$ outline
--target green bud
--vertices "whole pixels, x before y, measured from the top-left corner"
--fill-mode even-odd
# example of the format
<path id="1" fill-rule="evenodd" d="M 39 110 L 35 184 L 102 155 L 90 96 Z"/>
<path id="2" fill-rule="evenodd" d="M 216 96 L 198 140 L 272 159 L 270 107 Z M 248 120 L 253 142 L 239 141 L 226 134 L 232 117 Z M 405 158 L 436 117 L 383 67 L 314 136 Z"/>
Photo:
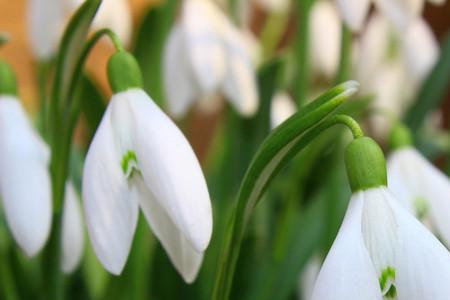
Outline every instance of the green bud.
<path id="1" fill-rule="evenodd" d="M 17 93 L 17 88 L 15 75 L 13 71 L 10 66 L 6 62 L 0 61 L 0 95 L 16 95 Z"/>
<path id="2" fill-rule="evenodd" d="M 396 123 L 393 127 L 389 135 L 389 146 L 391 150 L 396 150 L 405 147 L 412 146 L 413 142 L 412 136 L 410 131 L 406 126 L 401 123 Z"/>
<path id="3" fill-rule="evenodd" d="M 348 177 L 352 192 L 355 192 L 381 186 L 386 186 L 387 184 L 386 162 L 382 151 L 378 144 L 372 139 L 368 137 L 362 137 L 353 140 L 348 146 L 345 153 L 345 161 Z"/>
<path id="4" fill-rule="evenodd" d="M 133 55 L 124 51 L 119 51 L 112 55 L 108 62 L 108 76 L 109 82 L 113 92 L 114 93 L 125 91 L 131 88 L 140 88 L 143 86 L 142 75 L 138 64 L 136 60 Z"/>

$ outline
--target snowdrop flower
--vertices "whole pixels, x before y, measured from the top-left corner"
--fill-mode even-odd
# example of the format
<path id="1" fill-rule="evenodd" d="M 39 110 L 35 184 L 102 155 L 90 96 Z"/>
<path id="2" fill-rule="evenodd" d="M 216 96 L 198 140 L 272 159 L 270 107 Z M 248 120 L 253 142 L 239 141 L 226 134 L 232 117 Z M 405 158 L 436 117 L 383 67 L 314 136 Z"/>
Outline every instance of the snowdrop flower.
<path id="1" fill-rule="evenodd" d="M 273 97 L 271 103 L 270 118 L 271 124 L 271 128 L 275 128 L 282 123 L 297 111 L 295 104 L 289 94 L 285 92 L 278 91 Z"/>
<path id="2" fill-rule="evenodd" d="M 345 21 L 350 28 L 355 31 L 361 30 L 365 19 L 368 14 L 371 2 L 373 2 L 380 11 L 393 22 L 400 31 L 405 30 L 410 24 L 412 20 L 413 20 L 421 14 L 425 0 L 348 0 L 336 0 L 339 9 Z M 434 4 L 443 4 L 446 0 L 430 0 L 428 1 Z"/>
<path id="3" fill-rule="evenodd" d="M 29 0 L 28 11 L 28 29 L 30 40 L 31 49 L 35 57 L 41 60 L 49 60 L 55 53 L 60 39 L 66 24 L 73 13 L 83 2 L 83 0 Z M 107 27 L 116 32 L 121 40 L 127 45 L 131 37 L 131 10 L 127 0 L 103 0 L 97 15 L 94 20 L 94 27 L 99 28 Z"/>
<path id="4" fill-rule="evenodd" d="M 369 20 L 368 24 L 357 46 L 357 54 L 355 58 L 355 76 L 361 84 L 361 92 L 374 95 L 373 107 L 386 111 L 394 117 L 399 118 L 410 103 L 416 91 L 426 77 L 437 60 L 439 53 L 438 44 L 429 27 L 422 19 L 416 19 L 404 34 L 398 34 L 381 14 L 374 14 Z M 390 127 L 384 118 L 375 116 L 371 119 L 375 134 L 380 138 L 386 136 Z"/>
<path id="5" fill-rule="evenodd" d="M 31 49 L 35 57 L 42 60 L 47 60 L 53 55 L 57 48 L 62 31 L 69 17 L 73 12 L 82 2 L 81 0 L 29 0 L 29 4 L 27 8 L 28 20 L 28 29 Z"/>
<path id="6" fill-rule="evenodd" d="M 80 263 L 83 251 L 84 242 L 83 227 L 82 222 L 81 209 L 75 189 L 70 181 L 67 181 L 65 189 L 65 194 L 62 221 L 62 236 L 61 240 L 62 244 L 62 255 L 61 268 L 64 273 L 72 273 Z"/>
<path id="7" fill-rule="evenodd" d="M 43 247 L 49 235 L 51 220 L 51 188 L 48 170 L 49 160 L 49 150 L 47 146 L 41 139 L 30 123 L 22 106 L 16 96 L 14 75 L 9 67 L 0 61 L 0 192 L 7 223 L 16 242 L 29 257 L 36 255 Z"/>
<path id="8" fill-rule="evenodd" d="M 131 42 L 132 28 L 132 19 L 131 8 L 128 0 L 103 0 L 101 5 L 95 18 L 93 24 L 94 27 L 99 29 L 102 28 L 109 28 L 117 34 L 123 44 L 127 45 Z"/>
<path id="9" fill-rule="evenodd" d="M 447 245 L 450 245 L 450 181 L 448 177 L 424 158 L 412 145 L 409 132 L 403 125 L 397 125 L 394 129 L 392 134 L 391 143 L 394 147 L 392 152 L 388 159 L 388 169 L 389 187 L 406 209 L 417 216 L 421 221 L 431 223 L 431 228 L 437 232 Z"/>
<path id="10" fill-rule="evenodd" d="M 167 99 L 167 108 L 174 117 L 181 117 L 186 114 L 191 105 L 198 99 L 207 97 L 214 93 L 222 92 L 236 110 L 244 116 L 252 116 L 258 108 L 258 99 L 255 76 L 250 51 L 247 46 L 248 42 L 241 32 L 235 28 L 221 11 L 210 0 L 185 0 L 183 4 L 180 21 L 175 25 L 169 35 L 164 54 L 164 82 Z"/>
<path id="11" fill-rule="evenodd" d="M 84 208 L 88 230 L 95 252 L 103 266 L 112 274 L 120 274 L 126 261 L 136 227 L 139 207 L 142 210 L 147 221 L 164 248 L 173 264 L 188 284 L 194 280 L 199 270 L 204 252 L 208 245 L 212 230 L 212 211 L 207 187 L 198 161 L 189 143 L 173 122 L 167 117 L 141 88 L 140 72 L 137 63 L 131 55 L 119 51 L 110 60 L 108 66 L 109 79 L 114 93 L 88 151 L 83 176 L 83 190 Z"/>
<path id="12" fill-rule="evenodd" d="M 450 294 L 450 252 L 419 222 L 402 207 L 386 187 L 386 171 L 384 159 L 381 149 L 373 140 L 364 137 L 355 139 L 349 146 L 346 152 L 346 163 L 349 180 L 353 193 L 346 215 L 336 238 L 325 260 L 317 279 L 312 298 L 313 300 L 376 299 L 421 300 L 425 299 L 446 300 Z"/>
<path id="13" fill-rule="evenodd" d="M 324 77 L 329 80 L 333 80 L 339 64 L 341 39 L 341 22 L 335 4 L 327 0 L 321 0 L 319 1 L 315 1 L 311 9 L 309 31 L 311 64 L 312 71 L 316 74 Z"/>

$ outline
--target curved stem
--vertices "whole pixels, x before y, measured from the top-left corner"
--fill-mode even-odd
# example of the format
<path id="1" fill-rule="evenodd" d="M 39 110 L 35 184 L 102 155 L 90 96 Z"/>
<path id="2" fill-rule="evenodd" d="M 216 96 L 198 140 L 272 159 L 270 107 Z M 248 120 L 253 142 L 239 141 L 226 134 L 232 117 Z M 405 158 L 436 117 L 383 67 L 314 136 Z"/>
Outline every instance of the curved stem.
<path id="1" fill-rule="evenodd" d="M 221 262 L 219 275 L 216 279 L 216 284 L 213 291 L 213 295 L 212 299 L 229 299 L 231 291 L 233 275 L 234 275 L 245 230 L 253 210 L 257 202 L 257 199 L 249 200 L 254 192 L 246 193 L 244 188 L 246 177 L 245 179 L 238 198 L 238 202 L 234 210 L 230 226 L 230 230 L 227 234 L 223 260 Z M 276 164 L 273 168 L 273 171 L 266 180 L 265 186 L 260 188 L 261 192 L 258 196 L 259 199 L 270 181 L 292 158 L 309 144 L 313 140 L 325 130 L 337 124 L 345 125 L 352 133 L 355 139 L 363 136 L 363 132 L 357 122 L 352 118 L 346 115 L 335 115 L 312 127 L 288 143 L 286 151 L 284 155 Z"/>

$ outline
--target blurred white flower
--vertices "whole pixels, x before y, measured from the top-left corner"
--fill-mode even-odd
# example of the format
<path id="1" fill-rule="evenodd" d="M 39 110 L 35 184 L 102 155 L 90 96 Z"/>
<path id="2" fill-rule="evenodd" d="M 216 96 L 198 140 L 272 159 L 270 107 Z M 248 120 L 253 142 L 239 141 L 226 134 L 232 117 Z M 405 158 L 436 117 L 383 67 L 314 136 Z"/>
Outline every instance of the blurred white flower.
<path id="1" fill-rule="evenodd" d="M 314 289 L 312 299 L 317 300 L 377 299 L 420 300 L 426 299 L 441 300 L 447 299 L 450 292 L 450 254 L 447 250 L 426 228 L 404 209 L 385 187 L 378 187 L 354 193 L 342 225 L 330 251 L 327 256 L 319 274 Z"/>
<path id="2" fill-rule="evenodd" d="M 416 215 L 422 221 L 431 223 L 431 227 L 435 230 L 448 246 L 450 246 L 450 182 L 449 178 L 429 162 L 416 150 L 412 147 L 402 147 L 392 153 L 388 159 L 387 167 L 388 167 L 389 188 L 406 208 L 412 213 Z"/>
<path id="3" fill-rule="evenodd" d="M 282 123 L 297 111 L 296 106 L 292 99 L 288 93 L 278 91 L 273 97 L 271 101 L 271 109 L 270 114 L 271 128 L 275 128 Z"/>
<path id="4" fill-rule="evenodd" d="M 49 150 L 47 146 L 41 139 L 28 120 L 25 112 L 18 99 L 12 96 L 0 96 L 0 192 L 8 225 L 16 242 L 29 257 L 36 255 L 43 247 L 49 236 L 51 221 L 51 184 L 48 170 L 49 162 Z"/>
<path id="5" fill-rule="evenodd" d="M 103 0 L 101 5 L 95 18 L 93 24 L 94 27 L 98 29 L 105 28 L 109 28 L 117 34 L 123 44 L 127 45 L 130 43 L 132 34 L 132 21 L 131 8 L 128 0 Z"/>
<path id="6" fill-rule="evenodd" d="M 439 54 L 438 44 L 429 27 L 422 19 L 416 19 L 408 28 L 405 33 L 401 35 L 396 32 L 385 18 L 379 14 L 375 14 L 370 18 L 365 30 L 356 46 L 355 65 L 355 76 L 361 84 L 361 92 L 374 95 L 373 107 L 383 110 L 398 118 L 409 105 L 415 93 L 436 62 Z M 389 127 L 386 123 L 386 119 L 376 115 L 372 120 L 377 137 L 385 136 Z"/>
<path id="7" fill-rule="evenodd" d="M 28 0 L 29 2 L 27 14 L 28 18 L 28 31 L 31 49 L 35 57 L 41 60 L 48 60 L 54 55 L 57 49 L 61 36 L 70 17 L 74 12 L 83 2 L 82 0 Z M 128 0 L 103 0 L 98 12 L 94 20 L 94 27 L 99 28 L 107 27 L 116 32 L 123 43 L 129 43 L 131 36 L 131 10 L 129 6 Z"/>
<path id="8" fill-rule="evenodd" d="M 415 18 L 419 17 L 422 12 L 425 0 L 336 0 L 339 9 L 345 21 L 350 28 L 355 31 L 361 30 L 364 22 L 368 14 L 370 6 L 372 2 L 376 5 L 377 9 L 383 13 L 396 27 L 401 32 L 407 29 L 407 28 Z M 436 4 L 443 4 L 446 0 L 427 0 L 430 2 Z"/>
<path id="9" fill-rule="evenodd" d="M 29 34 L 31 50 L 36 58 L 43 60 L 49 59 L 55 52 L 58 46 L 60 37 L 67 21 L 69 17 L 73 12 L 82 2 L 81 0 L 29 0 L 27 15 L 28 17 L 28 34 Z"/>
<path id="10" fill-rule="evenodd" d="M 170 113 L 177 117 L 185 115 L 192 104 L 200 98 L 204 99 L 214 93 L 221 91 L 239 113 L 245 116 L 252 116 L 258 108 L 258 99 L 255 75 L 251 52 L 248 48 L 248 42 L 243 34 L 231 24 L 226 17 L 214 3 L 207 0 L 186 0 L 183 4 L 180 21 L 175 25 L 169 35 L 164 54 L 164 82 L 167 99 L 167 107 Z"/>
<path id="11" fill-rule="evenodd" d="M 107 270 L 114 274 L 120 274 L 126 261 L 136 226 L 139 207 L 142 209 L 147 221 L 164 248 L 175 267 L 188 284 L 194 280 L 199 270 L 204 252 L 208 245 L 212 230 L 212 211 L 207 187 L 198 161 L 187 140 L 176 126 L 141 89 L 130 89 L 114 94 L 111 100 L 90 146 L 86 159 L 83 177 L 83 192 L 84 208 L 88 230 L 96 255 Z"/>
<path id="12" fill-rule="evenodd" d="M 300 275 L 299 284 L 299 291 L 298 295 L 299 295 L 301 300 L 310 300 L 313 292 L 314 284 L 316 280 L 319 273 L 322 262 L 320 258 L 316 255 L 310 258 Z"/>
<path id="13" fill-rule="evenodd" d="M 83 224 L 80 204 L 75 190 L 71 182 L 66 182 L 62 221 L 62 236 L 61 240 L 62 244 L 62 255 L 61 268 L 64 273 L 72 273 L 78 266 L 81 260 L 84 245 Z"/>
<path id="14" fill-rule="evenodd" d="M 290 3 L 290 0 L 254 0 L 252 1 L 261 7 L 265 10 L 276 13 L 278 12 L 282 12 L 286 11 L 289 7 Z M 245 0 L 243 1 L 247 1 L 249 0 Z"/>
<path id="15" fill-rule="evenodd" d="M 339 65 L 341 40 L 341 21 L 337 10 L 335 4 L 327 0 L 321 0 L 319 1 L 315 1 L 311 9 L 309 30 L 310 48 L 311 66 L 312 70 L 315 74 L 323 76 L 329 80 L 333 80 Z"/>

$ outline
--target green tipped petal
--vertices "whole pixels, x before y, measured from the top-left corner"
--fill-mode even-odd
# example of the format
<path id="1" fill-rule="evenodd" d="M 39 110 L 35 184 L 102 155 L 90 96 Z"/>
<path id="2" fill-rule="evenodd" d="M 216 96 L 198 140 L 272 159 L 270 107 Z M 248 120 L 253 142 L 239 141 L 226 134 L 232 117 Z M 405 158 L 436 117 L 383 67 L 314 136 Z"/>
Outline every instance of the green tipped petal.
<path id="1" fill-rule="evenodd" d="M 347 173 L 352 192 L 355 192 L 381 186 L 386 186 L 387 184 L 386 162 L 382 151 L 378 144 L 372 139 L 368 137 L 362 137 L 353 140 L 346 149 L 345 158 Z"/>

